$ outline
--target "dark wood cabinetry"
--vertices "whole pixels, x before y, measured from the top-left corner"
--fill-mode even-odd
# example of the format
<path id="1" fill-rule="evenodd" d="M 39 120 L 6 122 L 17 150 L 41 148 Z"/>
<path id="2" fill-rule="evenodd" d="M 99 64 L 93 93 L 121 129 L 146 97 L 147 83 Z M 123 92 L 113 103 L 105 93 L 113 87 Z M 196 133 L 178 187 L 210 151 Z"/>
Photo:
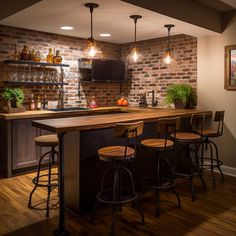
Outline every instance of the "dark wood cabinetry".
<path id="1" fill-rule="evenodd" d="M 32 166 L 37 165 L 38 162 L 37 158 L 40 154 L 39 151 L 34 143 L 34 139 L 35 137 L 40 135 L 40 130 L 34 127 L 32 127 L 32 121 L 31 119 L 29 120 L 13 120 L 12 123 L 12 169 L 15 170 L 22 168 L 28 167 Z"/>

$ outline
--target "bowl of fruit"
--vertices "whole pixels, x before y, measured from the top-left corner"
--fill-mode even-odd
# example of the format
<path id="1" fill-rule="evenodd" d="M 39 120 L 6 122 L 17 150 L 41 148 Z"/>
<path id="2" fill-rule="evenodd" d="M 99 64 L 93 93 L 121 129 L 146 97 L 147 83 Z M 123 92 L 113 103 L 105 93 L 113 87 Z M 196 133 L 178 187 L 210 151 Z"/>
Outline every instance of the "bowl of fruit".
<path id="1" fill-rule="evenodd" d="M 127 98 L 126 98 L 123 96 L 121 96 L 117 101 L 117 105 L 120 106 L 128 106 L 129 103 L 128 102 Z"/>

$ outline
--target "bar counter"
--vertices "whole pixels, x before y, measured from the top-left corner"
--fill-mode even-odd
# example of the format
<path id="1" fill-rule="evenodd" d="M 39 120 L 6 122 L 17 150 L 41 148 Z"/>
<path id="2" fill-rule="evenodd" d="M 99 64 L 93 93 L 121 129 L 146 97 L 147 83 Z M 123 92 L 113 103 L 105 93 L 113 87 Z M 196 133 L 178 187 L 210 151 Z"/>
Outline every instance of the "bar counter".
<path id="1" fill-rule="evenodd" d="M 167 117 L 181 117 L 182 128 L 189 123 L 189 117 L 193 114 L 203 113 L 210 114 L 212 112 L 193 109 L 167 109 L 163 108 L 145 109 L 137 109 L 127 108 L 117 114 L 87 116 L 67 118 L 33 121 L 33 126 L 52 132 L 57 133 L 59 140 L 59 158 L 60 204 L 59 231 L 63 232 L 65 228 L 64 216 L 65 208 L 77 215 L 83 215 L 92 209 L 96 202 L 96 194 L 100 188 L 101 178 L 102 174 L 107 167 L 106 163 L 102 163 L 97 156 L 97 150 L 102 147 L 113 145 L 124 145 L 123 141 L 113 138 L 113 128 L 117 122 L 133 122 L 143 120 L 145 124 L 143 134 L 141 138 L 149 138 L 156 137 L 156 122 L 158 118 Z M 152 154 L 145 152 L 139 148 L 135 161 L 127 164 L 129 168 L 133 173 L 136 184 L 139 182 L 139 179 L 146 175 L 152 173 L 153 166 L 155 166 L 151 157 Z"/>

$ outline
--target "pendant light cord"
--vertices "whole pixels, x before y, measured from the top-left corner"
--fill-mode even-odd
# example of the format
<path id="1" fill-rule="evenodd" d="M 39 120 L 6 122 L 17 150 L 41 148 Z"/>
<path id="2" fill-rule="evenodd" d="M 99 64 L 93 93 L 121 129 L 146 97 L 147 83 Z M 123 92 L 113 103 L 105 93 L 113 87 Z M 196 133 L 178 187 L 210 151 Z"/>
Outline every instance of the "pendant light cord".
<path id="1" fill-rule="evenodd" d="M 167 46 L 167 50 L 170 51 L 170 31 L 171 27 L 168 27 L 168 37 Z"/>
<path id="2" fill-rule="evenodd" d="M 137 18 L 134 19 L 135 29 L 134 42 L 135 43 L 136 43 L 136 39 L 137 27 Z"/>
<path id="3" fill-rule="evenodd" d="M 92 6 L 90 6 L 91 20 L 91 39 L 93 39 L 93 11 L 94 7 Z"/>

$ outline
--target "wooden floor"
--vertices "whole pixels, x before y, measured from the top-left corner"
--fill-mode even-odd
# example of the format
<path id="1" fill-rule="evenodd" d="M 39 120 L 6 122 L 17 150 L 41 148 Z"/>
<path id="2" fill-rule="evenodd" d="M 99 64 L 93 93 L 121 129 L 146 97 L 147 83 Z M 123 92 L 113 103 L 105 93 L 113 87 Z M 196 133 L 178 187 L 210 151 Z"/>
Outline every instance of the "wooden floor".
<path id="1" fill-rule="evenodd" d="M 217 188 L 213 190 L 209 176 L 206 176 L 207 187 L 207 192 L 203 193 L 199 182 L 196 179 L 196 201 L 192 203 L 186 182 L 178 184 L 178 189 L 181 194 L 182 209 L 178 209 L 176 198 L 170 193 L 163 193 L 161 196 L 161 214 L 159 218 L 155 218 L 154 193 L 147 193 L 141 197 L 140 204 L 144 211 L 145 217 L 145 225 L 141 225 L 139 216 L 135 209 L 130 206 L 123 207 L 123 212 L 117 213 L 116 235 L 121 236 L 132 235 L 143 236 L 165 236 L 178 235 L 215 236 L 219 235 L 230 236 L 236 236 L 236 178 L 226 176 L 224 185 L 220 182 L 219 175 L 217 181 Z M 57 228 L 58 210 L 52 210 L 50 218 L 46 220 L 45 211 L 29 209 L 27 206 L 29 193 L 32 188 L 31 178 L 36 174 L 28 174 L 23 176 L 0 180 L 0 235 L 18 236 L 38 236 L 53 235 L 53 230 Z M 66 224 L 72 235 L 89 236 L 101 236 L 110 234 L 111 218 L 111 211 L 108 207 L 97 210 L 95 225 L 89 224 L 89 215 L 79 218 L 79 219 L 66 214 Z M 46 194 L 45 190 L 40 190 L 35 193 L 34 200 L 38 203 Z M 55 190 L 53 203 L 55 206 L 57 202 Z"/>

